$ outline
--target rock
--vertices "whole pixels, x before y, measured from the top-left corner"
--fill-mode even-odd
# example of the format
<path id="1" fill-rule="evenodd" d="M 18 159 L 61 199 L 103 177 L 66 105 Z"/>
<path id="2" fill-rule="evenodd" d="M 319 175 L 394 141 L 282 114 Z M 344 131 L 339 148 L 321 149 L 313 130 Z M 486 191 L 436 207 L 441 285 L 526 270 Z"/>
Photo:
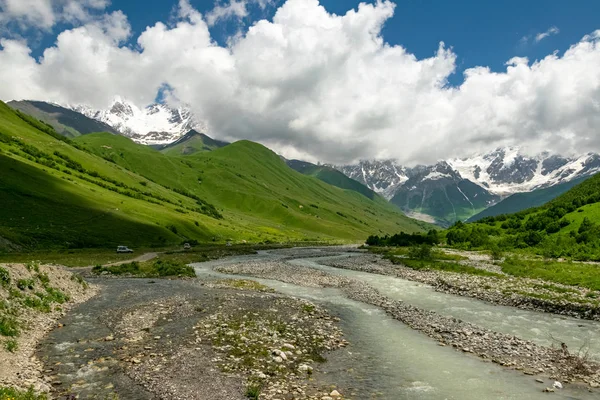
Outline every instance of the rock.
<path id="1" fill-rule="evenodd" d="M 114 336 L 112 335 L 108 335 L 110 336 L 106 336 L 104 340 L 107 341 L 114 341 Z"/>
<path id="2" fill-rule="evenodd" d="M 534 380 L 539 383 L 543 383 L 545 382 L 541 379 L 538 378 Z"/>
<path id="3" fill-rule="evenodd" d="M 545 392 L 554 392 L 556 391 L 552 388 L 546 388 L 542 391 Z"/>
<path id="4" fill-rule="evenodd" d="M 283 361 L 283 359 L 279 356 L 277 356 L 272 359 L 277 363 L 282 363 Z"/>
<path id="5" fill-rule="evenodd" d="M 289 350 L 295 350 L 295 346 L 291 345 L 293 344 L 285 343 L 282 347 Z"/>
<path id="6" fill-rule="evenodd" d="M 328 395 L 333 398 L 338 398 L 343 396 L 336 390 L 334 390 Z"/>
<path id="7" fill-rule="evenodd" d="M 553 384 L 553 388 L 560 389 L 564 388 L 563 387 L 562 383 L 558 381 L 555 381 Z"/>

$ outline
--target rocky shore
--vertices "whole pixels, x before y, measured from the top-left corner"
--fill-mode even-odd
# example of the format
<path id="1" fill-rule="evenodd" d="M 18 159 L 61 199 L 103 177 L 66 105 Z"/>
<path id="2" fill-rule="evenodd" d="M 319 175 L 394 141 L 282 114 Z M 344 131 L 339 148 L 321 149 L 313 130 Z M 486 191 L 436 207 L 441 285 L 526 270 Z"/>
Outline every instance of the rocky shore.
<path id="1" fill-rule="evenodd" d="M 330 275 L 322 271 L 277 261 L 266 263 L 241 263 L 218 268 L 220 272 L 231 274 L 239 274 L 277 280 L 284 282 L 312 287 L 337 287 L 344 291 L 349 298 L 379 307 L 398 320 L 436 340 L 441 345 L 454 347 L 459 351 L 472 354 L 495 363 L 533 375 L 540 375 L 565 382 L 585 382 L 591 388 L 600 387 L 600 365 L 586 358 L 583 354 L 571 353 L 569 349 L 544 347 L 513 336 L 491 331 L 457 319 L 447 317 L 387 298 L 365 283 L 344 277 Z M 360 261 L 353 257 L 343 260 L 360 266 Z M 379 271 L 379 266 L 369 267 L 369 272 Z"/>
<path id="2" fill-rule="evenodd" d="M 480 276 L 434 270 L 416 270 L 403 266 L 399 258 L 399 264 L 395 264 L 376 255 L 363 255 L 320 261 L 325 265 L 334 267 L 391 276 L 426 284 L 441 292 L 474 298 L 495 304 L 547 312 L 579 318 L 600 321 L 600 308 L 595 296 L 589 296 L 590 290 L 557 284 L 552 284 L 539 280 L 506 276 L 499 277 L 489 276 Z M 477 262 L 469 261 L 468 265 L 498 273 L 492 264 L 481 260 Z"/>
<path id="3" fill-rule="evenodd" d="M 86 301 L 97 293 L 97 287 L 89 285 L 63 267 L 31 263 L 29 264 L 0 264 L 0 273 L 2 277 L 0 287 L 0 320 L 3 334 L 0 338 L 0 387 L 13 387 L 24 391 L 32 387 L 37 392 L 48 392 L 51 388 L 51 381 L 45 376 L 43 364 L 34 354 L 38 343 L 49 331 L 63 327 L 57 321 L 76 305 Z"/>

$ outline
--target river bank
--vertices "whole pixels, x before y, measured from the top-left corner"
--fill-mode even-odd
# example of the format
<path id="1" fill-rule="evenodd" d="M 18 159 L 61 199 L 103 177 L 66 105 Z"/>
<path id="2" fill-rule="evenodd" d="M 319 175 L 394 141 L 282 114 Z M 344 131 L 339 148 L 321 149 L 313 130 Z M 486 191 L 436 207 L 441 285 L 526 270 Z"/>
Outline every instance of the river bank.
<path id="1" fill-rule="evenodd" d="M 532 279 L 514 277 L 506 275 L 499 277 L 474 275 L 448 272 L 436 270 L 417 270 L 404 266 L 400 257 L 395 264 L 379 255 L 363 254 L 325 261 L 324 265 L 340 268 L 396 277 L 429 285 L 441 292 L 474 298 L 495 304 L 540 311 L 584 319 L 600 321 L 600 307 L 597 299 L 600 295 L 590 296 L 590 290 Z M 487 261 L 483 256 L 476 260 L 461 261 L 463 264 L 498 273 L 498 267 Z"/>

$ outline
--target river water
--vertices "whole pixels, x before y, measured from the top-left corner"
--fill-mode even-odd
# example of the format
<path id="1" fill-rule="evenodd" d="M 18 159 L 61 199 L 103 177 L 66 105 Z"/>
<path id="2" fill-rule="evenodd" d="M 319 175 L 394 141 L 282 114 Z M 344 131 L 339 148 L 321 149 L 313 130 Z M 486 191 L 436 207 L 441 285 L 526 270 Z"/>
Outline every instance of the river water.
<path id="1" fill-rule="evenodd" d="M 600 322 L 591 321 L 535 311 L 524 310 L 512 307 L 493 305 L 489 303 L 466 297 L 437 292 L 430 286 L 416 282 L 393 277 L 331 267 L 322 265 L 322 262 L 339 259 L 339 256 L 292 260 L 290 263 L 320 270 L 335 275 L 340 275 L 366 282 L 384 295 L 395 300 L 400 300 L 426 310 L 434 311 L 440 314 L 457 318 L 491 330 L 516 336 L 544 346 L 558 345 L 562 342 L 566 343 L 571 351 L 577 351 L 582 348 L 589 351 L 591 356 L 600 360 Z"/>
<path id="2" fill-rule="evenodd" d="M 348 299 L 342 292 L 336 289 L 308 288 L 272 280 L 247 277 L 289 295 L 307 299 L 324 306 L 341 317 L 341 328 L 352 345 L 335 353 L 331 357 L 339 361 L 331 364 L 348 366 L 337 370 L 327 371 L 330 379 L 351 390 L 350 395 L 357 399 L 455 399 L 459 400 L 504 399 L 545 399 L 550 394 L 542 393 L 543 388 L 551 386 L 553 381 L 546 379 L 544 384 L 536 383 L 534 378 L 446 347 L 439 346 L 437 342 L 391 318 L 378 308 Z M 287 262 L 362 280 L 372 285 L 386 296 L 474 323 L 487 328 L 509 333 L 544 344 L 550 344 L 549 334 L 574 346 L 598 334 L 599 324 L 546 314 L 490 305 L 476 300 L 438 293 L 427 286 L 390 277 L 333 268 L 318 263 L 325 258 L 303 258 L 300 250 L 298 258 Z M 216 266 L 248 261 L 269 261 L 281 259 L 282 255 L 275 252 L 193 264 L 199 279 L 232 278 L 212 270 Z M 550 395 L 557 399 L 599 399 L 600 393 L 591 393 L 583 386 L 570 385 Z"/>

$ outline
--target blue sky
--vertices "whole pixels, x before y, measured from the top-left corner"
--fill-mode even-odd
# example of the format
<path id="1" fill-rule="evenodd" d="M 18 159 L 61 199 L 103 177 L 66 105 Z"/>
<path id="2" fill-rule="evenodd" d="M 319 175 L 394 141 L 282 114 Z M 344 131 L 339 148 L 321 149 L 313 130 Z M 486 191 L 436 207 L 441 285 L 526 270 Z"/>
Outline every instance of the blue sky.
<path id="1" fill-rule="evenodd" d="M 383 31 L 385 40 L 392 45 L 400 44 L 420 59 L 432 56 L 441 40 L 457 54 L 457 73 L 450 77 L 451 84 L 461 84 L 463 70 L 475 66 L 488 66 L 494 71 L 505 71 L 505 62 L 515 56 L 528 57 L 531 61 L 542 58 L 555 51 L 560 54 L 587 34 L 600 28 L 600 1 L 590 0 L 569 1 L 557 0 L 511 0 L 493 1 L 471 0 L 450 1 L 444 0 L 397 0 L 395 16 L 387 22 Z M 154 25 L 158 21 L 168 22 L 177 0 L 112 0 L 109 11 L 121 10 L 128 16 L 133 32 L 133 40 L 148 26 Z M 255 5 L 249 5 L 250 15 L 241 22 L 247 27 L 256 20 L 264 18 L 271 19 L 282 0 L 276 0 L 264 10 Z M 212 37 L 223 45 L 228 37 L 237 30 L 239 22 L 221 21 L 211 28 Z M 355 0 L 320 0 L 321 4 L 330 12 L 343 15 L 351 8 L 356 8 L 361 1 Z M 35 45 L 33 54 L 38 57 L 44 49 L 53 43 L 55 35 L 66 27 L 58 24 L 53 30 L 53 34 L 45 34 L 42 40 Z M 203 13 L 210 11 L 216 3 L 211 0 L 190 0 L 191 5 Z M 535 36 L 553 27 L 558 28 L 559 32 L 536 43 Z"/>

